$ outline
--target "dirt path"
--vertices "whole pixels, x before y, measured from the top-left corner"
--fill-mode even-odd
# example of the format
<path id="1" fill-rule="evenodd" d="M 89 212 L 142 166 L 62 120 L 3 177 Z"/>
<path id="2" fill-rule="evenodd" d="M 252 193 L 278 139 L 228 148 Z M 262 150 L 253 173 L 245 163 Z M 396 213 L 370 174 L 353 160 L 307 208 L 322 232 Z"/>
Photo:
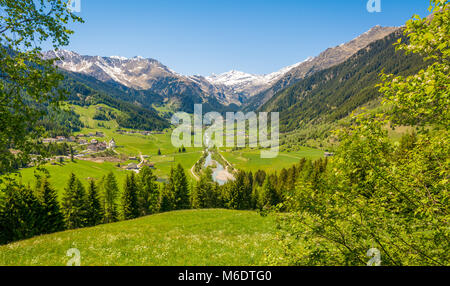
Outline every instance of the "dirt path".
<path id="1" fill-rule="evenodd" d="M 198 161 L 194 164 L 194 166 L 192 166 L 191 171 L 190 169 L 191 173 L 197 181 L 200 181 L 200 178 L 195 174 L 194 169 L 196 164 Z"/>

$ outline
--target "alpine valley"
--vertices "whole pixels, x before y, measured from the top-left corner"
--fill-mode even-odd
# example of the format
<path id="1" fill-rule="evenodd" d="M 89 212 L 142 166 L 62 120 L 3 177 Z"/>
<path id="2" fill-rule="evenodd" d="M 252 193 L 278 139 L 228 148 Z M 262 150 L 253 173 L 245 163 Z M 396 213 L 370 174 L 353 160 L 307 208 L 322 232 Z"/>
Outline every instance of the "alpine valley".
<path id="1" fill-rule="evenodd" d="M 170 1 L 152 1 L 151 8 L 168 5 L 167 14 L 146 10 L 150 18 L 137 17 L 145 3 L 137 1 L 119 9 L 120 17 L 108 18 L 129 33 L 122 35 L 99 17 L 87 17 L 84 33 L 72 43 L 69 21 L 82 22 L 61 0 L 1 0 L 0 33 L 0 227 L 0 265 L 223 266 L 450 266 L 449 190 L 450 62 L 450 4 L 448 0 L 431 0 L 429 17 L 414 16 L 401 27 L 375 26 L 359 36 L 341 40 L 341 33 L 328 38 L 310 22 L 312 16 L 325 29 L 336 23 L 322 7 L 313 7 L 317 14 L 279 19 L 277 13 L 296 7 L 304 13 L 310 8 L 295 1 L 263 1 L 244 14 L 245 30 L 238 19 L 229 18 L 227 12 L 238 15 L 238 10 L 205 10 L 212 5 L 246 8 L 238 1 L 200 1 L 196 5 Z M 206 54 L 225 51 L 239 56 L 242 66 L 247 51 L 263 63 L 289 56 L 280 54 L 286 47 L 302 56 L 269 74 L 254 74 L 233 70 L 220 74 L 184 75 L 154 58 L 92 55 L 61 49 L 66 46 L 105 50 L 116 49 L 131 56 L 145 45 L 141 40 L 163 51 L 177 57 L 184 44 L 207 49 L 192 49 L 203 57 L 187 67 L 211 66 Z M 193 272 L 181 269 L 172 280 L 212 282 L 217 281 L 272 281 L 271 271 L 223 271 L 222 276 L 204 271 Z M 201 10 L 203 16 L 196 19 L 215 34 L 184 24 L 185 9 L 194 14 Z M 407 5 L 418 6 L 409 1 L 404 5 L 391 5 L 400 13 L 372 13 L 393 24 Z M 299 43 L 323 45 L 322 39 L 329 45 L 342 44 L 310 53 L 294 49 Z M 352 13 L 354 8 L 341 1 L 330 6 L 340 19 L 344 8 Z M 103 5 L 86 3 L 87 16 L 103 12 Z M 98 27 L 106 41 L 91 42 L 98 35 L 89 34 L 91 27 Z M 185 128 L 189 123 L 198 123 L 197 104 L 205 115 L 200 126 Z M 217 23 L 233 33 L 231 40 L 214 28 Z M 300 21 L 312 35 L 296 35 Z M 275 55 L 260 55 L 251 47 L 267 48 Z M 49 15 L 34 3 L 49 4 Z M 264 7 L 273 18 L 271 23 L 261 12 Z M 35 46 L 39 39 L 57 44 Z M 364 25 L 356 18 L 345 24 Z M 216 19 L 210 19 L 217 12 L 228 17 Z M 261 39 L 250 37 L 250 31 L 258 33 Z M 176 31 L 166 30 L 167 20 Z M 236 121 L 223 121 L 233 115 Z M 176 35 L 190 40 L 183 43 Z M 244 46 L 250 40 L 254 46 Z"/>
<path id="2" fill-rule="evenodd" d="M 267 75 L 256 75 L 234 70 L 220 75 L 202 76 L 198 75 L 190 76 L 185 76 L 178 73 L 156 60 L 139 57 L 127 58 L 116 56 L 108 57 L 79 55 L 75 52 L 63 50 L 44 52 L 44 58 L 58 58 L 57 64 L 67 75 L 73 81 L 109 95 L 114 98 L 129 102 L 150 109 L 155 106 L 164 106 L 173 111 L 178 110 L 189 112 L 193 112 L 193 104 L 202 103 L 205 110 L 224 111 L 249 110 L 255 110 L 283 90 L 299 81 L 316 73 L 342 63 L 372 43 L 382 39 L 398 30 L 398 28 L 377 26 L 349 42 L 328 49 L 320 54 Z"/>

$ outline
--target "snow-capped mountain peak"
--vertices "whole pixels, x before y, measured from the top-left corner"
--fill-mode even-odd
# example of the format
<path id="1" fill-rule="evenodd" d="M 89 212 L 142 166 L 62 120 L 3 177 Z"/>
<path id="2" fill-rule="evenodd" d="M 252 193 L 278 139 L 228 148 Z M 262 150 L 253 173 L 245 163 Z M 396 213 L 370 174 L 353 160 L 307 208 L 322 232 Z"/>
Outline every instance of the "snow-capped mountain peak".
<path id="1" fill-rule="evenodd" d="M 50 51 L 44 54 L 44 58 L 58 58 L 57 65 L 62 69 L 91 76 L 101 81 L 107 82 L 111 81 L 119 83 L 129 88 L 144 90 L 149 90 L 167 99 L 173 96 L 190 96 L 194 95 L 208 102 L 208 97 L 216 97 L 219 102 L 226 105 L 233 103 L 240 105 L 247 99 L 256 95 L 258 105 L 266 101 L 280 90 L 302 79 L 308 75 L 341 63 L 373 41 L 380 39 L 397 30 L 395 27 L 384 27 L 376 26 L 354 39 L 337 47 L 327 49 L 314 58 L 309 58 L 304 61 L 283 68 L 273 73 L 262 75 L 246 73 L 238 70 L 233 70 L 218 75 L 214 74 L 206 77 L 200 76 L 185 76 L 177 73 L 156 60 L 138 56 L 131 58 L 119 56 L 106 57 L 96 56 L 83 56 L 71 51 L 62 50 Z"/>
<path id="2" fill-rule="evenodd" d="M 287 73 L 293 69 L 297 67 L 306 61 L 312 60 L 309 58 L 306 60 L 287 67 L 285 67 L 276 72 L 264 75 L 258 75 L 247 73 L 240 71 L 234 70 L 224 73 L 218 75 L 214 74 L 205 78 L 209 82 L 217 87 L 223 87 L 224 90 L 228 89 L 232 89 L 234 93 L 239 93 L 246 97 L 250 97 L 263 90 L 267 88 L 282 77 Z"/>
<path id="3" fill-rule="evenodd" d="M 114 81 L 129 87 L 137 89 L 150 89 L 154 81 L 160 78 L 166 78 L 174 75 L 174 73 L 158 61 L 152 59 L 148 59 L 138 56 L 130 59 L 122 56 L 103 57 L 99 56 L 86 56 L 80 55 L 74 52 L 63 50 L 57 50 L 44 53 L 44 58 L 56 58 L 60 60 L 56 64 L 61 68 L 70 71 L 90 75 L 102 81 Z"/>

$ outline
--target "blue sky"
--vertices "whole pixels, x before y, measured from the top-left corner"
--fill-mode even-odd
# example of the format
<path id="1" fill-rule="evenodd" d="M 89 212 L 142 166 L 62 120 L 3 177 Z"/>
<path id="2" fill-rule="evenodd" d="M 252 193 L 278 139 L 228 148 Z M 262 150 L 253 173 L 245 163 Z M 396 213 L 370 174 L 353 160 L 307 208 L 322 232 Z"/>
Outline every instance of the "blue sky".
<path id="1" fill-rule="evenodd" d="M 350 40 L 376 25 L 389 26 L 401 26 L 414 14 L 427 15 L 428 0 L 381 0 L 382 13 L 369 13 L 366 8 L 367 0 L 169 0 L 81 0 L 82 12 L 78 13 L 87 23 L 71 25 L 75 32 L 67 49 L 83 54 L 107 56 L 119 55 L 127 57 L 140 56 L 157 59 L 172 69 L 182 74 L 189 75 L 198 74 L 202 75 L 219 74 L 233 69 L 256 74 L 266 74 L 316 55 L 327 48 Z"/>

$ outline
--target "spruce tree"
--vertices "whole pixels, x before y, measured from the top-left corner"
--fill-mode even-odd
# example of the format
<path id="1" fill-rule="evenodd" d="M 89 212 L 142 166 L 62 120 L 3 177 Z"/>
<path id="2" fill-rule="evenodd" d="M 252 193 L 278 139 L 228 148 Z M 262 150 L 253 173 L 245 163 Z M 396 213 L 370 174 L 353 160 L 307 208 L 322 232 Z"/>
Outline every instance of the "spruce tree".
<path id="1" fill-rule="evenodd" d="M 267 176 L 263 186 L 262 189 L 260 199 L 260 206 L 261 208 L 265 208 L 275 206 L 279 203 L 279 197 L 275 187 L 270 176 Z"/>
<path id="2" fill-rule="evenodd" d="M 139 217 L 139 211 L 138 200 L 137 196 L 138 190 L 134 172 L 129 177 L 127 174 L 122 201 L 123 218 L 126 220 L 133 219 Z"/>
<path id="3" fill-rule="evenodd" d="M 87 225 L 87 212 L 86 193 L 84 188 L 81 182 L 76 177 L 72 172 L 67 186 L 65 192 L 63 199 L 62 208 L 67 229 L 72 229 L 81 228 Z"/>
<path id="4" fill-rule="evenodd" d="M 104 223 L 109 223 L 118 221 L 117 200 L 119 194 L 119 190 L 117 184 L 116 178 L 111 171 L 104 180 L 103 188 L 104 188 L 103 192 L 104 218 Z"/>
<path id="5" fill-rule="evenodd" d="M 189 190 L 187 178 L 184 170 L 180 163 L 174 171 L 173 174 L 173 183 L 175 199 L 175 209 L 177 210 L 188 209 L 190 208 L 190 203 Z"/>
<path id="6" fill-rule="evenodd" d="M 175 196 L 175 191 L 173 179 L 174 179 L 174 171 L 175 170 L 171 169 L 169 178 L 168 182 L 165 183 L 161 191 L 160 196 L 160 212 L 166 212 L 174 210 L 176 205 Z"/>
<path id="7" fill-rule="evenodd" d="M 191 197 L 192 204 L 192 208 L 198 209 L 205 208 L 212 208 L 220 206 L 220 202 L 219 195 L 216 188 L 216 184 L 212 180 L 212 169 L 208 168 L 197 183 L 193 189 Z"/>
<path id="8" fill-rule="evenodd" d="M 70 146 L 70 157 L 72 162 L 74 162 L 74 153 L 73 148 L 74 147 Z"/>
<path id="9" fill-rule="evenodd" d="M 1 218 L 0 244 L 4 244 L 15 241 L 32 237 L 40 234 L 40 217 L 42 213 L 42 206 L 34 194 L 32 190 L 23 186 L 16 185 L 15 183 L 8 183 L 3 191 L 4 193 L 3 202 L 1 206 L 0 216 Z"/>
<path id="10" fill-rule="evenodd" d="M 156 181 L 157 178 L 149 167 L 145 166 L 140 171 L 138 178 L 139 191 L 138 196 L 138 200 L 140 215 L 145 215 L 157 213 L 159 209 L 158 203 L 159 199 L 159 190 Z"/>
<path id="11" fill-rule="evenodd" d="M 40 220 L 41 221 L 40 225 L 41 233 L 52 233 L 64 230 L 65 229 L 64 218 L 58 200 L 56 191 L 51 187 L 49 182 L 48 182 L 47 178 L 43 178 L 39 185 L 39 189 L 37 189 L 37 196 L 41 204 L 42 210 Z"/>
<path id="12" fill-rule="evenodd" d="M 87 209 L 88 225 L 90 226 L 94 226 L 102 223 L 103 216 L 103 212 L 102 207 L 100 201 L 98 189 L 96 185 L 94 180 L 90 180 L 89 185 L 87 197 Z"/>

